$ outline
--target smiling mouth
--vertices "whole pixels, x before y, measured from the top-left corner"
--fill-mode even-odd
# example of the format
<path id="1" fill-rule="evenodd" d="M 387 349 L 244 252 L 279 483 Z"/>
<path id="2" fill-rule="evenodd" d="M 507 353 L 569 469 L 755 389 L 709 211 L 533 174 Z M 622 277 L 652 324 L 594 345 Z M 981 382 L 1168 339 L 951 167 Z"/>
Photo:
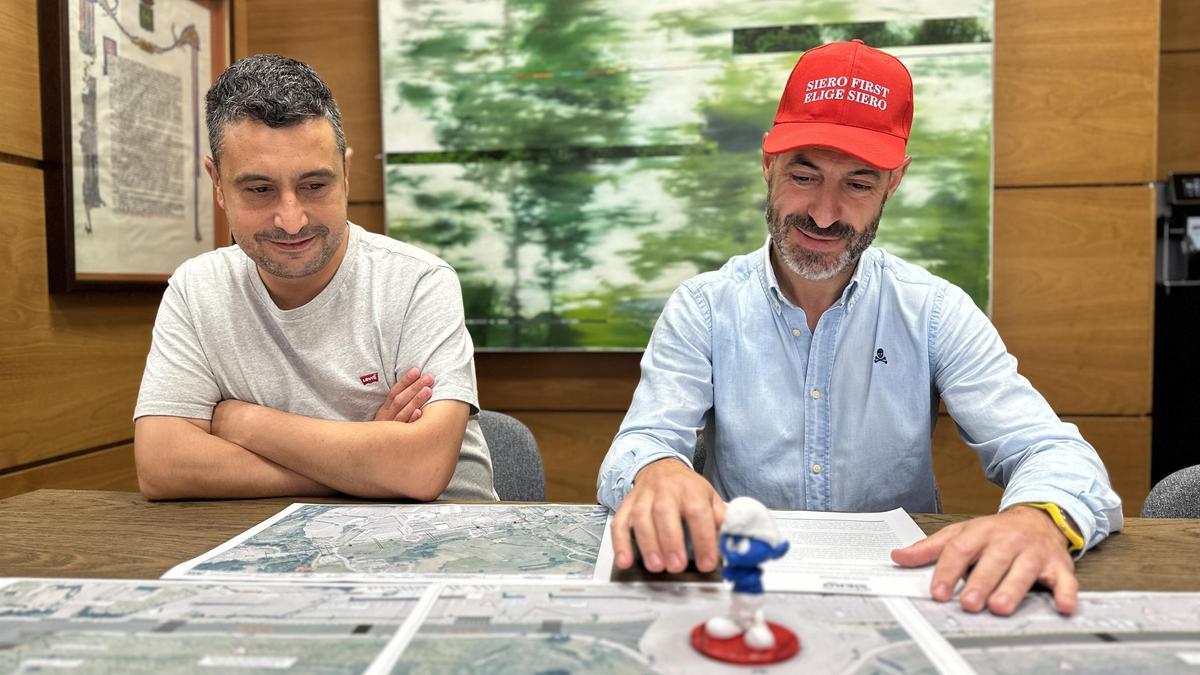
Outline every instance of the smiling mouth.
<path id="1" fill-rule="evenodd" d="M 802 245 L 817 249 L 831 249 L 837 246 L 844 239 L 841 237 L 821 237 L 810 233 L 798 227 L 794 226 L 794 228 L 801 236 Z"/>
<path id="2" fill-rule="evenodd" d="M 283 241 L 269 240 L 270 243 L 286 251 L 296 251 L 302 249 L 311 242 L 315 238 L 310 236 L 311 237 L 296 241 Z"/>
<path id="3" fill-rule="evenodd" d="M 799 228 L 797 228 L 801 233 L 810 238 L 820 241 L 835 241 L 841 238 L 839 237 L 828 237 L 818 236 Z"/>

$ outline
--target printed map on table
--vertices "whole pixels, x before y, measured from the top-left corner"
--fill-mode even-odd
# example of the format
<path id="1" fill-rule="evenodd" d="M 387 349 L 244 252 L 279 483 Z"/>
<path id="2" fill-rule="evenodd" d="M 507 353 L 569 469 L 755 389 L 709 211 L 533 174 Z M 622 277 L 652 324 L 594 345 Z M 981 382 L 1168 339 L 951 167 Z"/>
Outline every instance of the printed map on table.
<path id="1" fill-rule="evenodd" d="M 608 581 L 611 569 L 611 544 L 607 542 L 606 509 L 600 506 L 545 504 L 504 504 L 340 505 L 294 504 L 272 518 L 206 554 L 173 568 L 163 577 L 212 580 L 243 579 L 263 581 L 323 580 L 328 581 L 436 580 L 545 581 Z"/>
<path id="2" fill-rule="evenodd" d="M 1078 609 L 1070 618 L 1058 614 L 1048 594 L 1031 594 L 1013 616 L 1001 619 L 987 613 L 967 614 L 955 603 L 913 602 L 920 613 L 979 675 L 1021 672 L 1130 673 L 1200 673 L 1200 593 L 1083 593 L 1079 594 Z"/>
<path id="3" fill-rule="evenodd" d="M 445 585 L 391 673 L 482 673 L 487 672 L 600 674 L 797 672 L 830 673 L 935 673 L 934 665 L 889 607 L 896 600 L 862 596 L 767 593 L 763 610 L 771 620 L 787 625 L 801 637 L 801 651 L 796 659 L 770 667 L 751 669 L 710 660 L 692 648 L 687 638 L 692 627 L 728 610 L 731 595 L 720 584 L 651 584 L 496 587 Z"/>
<path id="4" fill-rule="evenodd" d="M 281 671 L 330 674 L 361 673 L 383 654 L 430 587 L 417 585 L 308 586 L 213 584 L 166 581 L 63 579 L 0 579 L 0 672 L 147 673 L 159 674 L 204 672 L 277 673 Z"/>

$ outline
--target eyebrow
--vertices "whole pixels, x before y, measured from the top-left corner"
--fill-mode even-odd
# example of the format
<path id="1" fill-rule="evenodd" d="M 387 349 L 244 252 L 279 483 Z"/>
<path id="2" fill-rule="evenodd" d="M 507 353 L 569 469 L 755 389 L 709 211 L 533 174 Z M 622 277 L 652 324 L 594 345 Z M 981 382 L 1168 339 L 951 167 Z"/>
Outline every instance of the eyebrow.
<path id="1" fill-rule="evenodd" d="M 325 168 L 308 171 L 300 175 L 297 180 L 301 181 L 314 178 L 320 178 L 328 180 L 332 180 L 336 178 L 336 174 L 332 170 Z"/>
<path id="2" fill-rule="evenodd" d="M 266 176 L 258 174 L 241 174 L 235 178 L 234 183 L 236 185 L 242 185 L 253 182 L 272 182 L 270 178 Z"/>
<path id="3" fill-rule="evenodd" d="M 328 180 L 334 180 L 337 176 L 332 170 L 324 168 L 306 171 L 295 180 L 302 181 L 317 178 Z M 273 178 L 260 174 L 241 174 L 235 178 L 234 184 L 240 186 L 248 183 L 259 182 L 274 183 Z"/>
<path id="4" fill-rule="evenodd" d="M 788 168 L 798 165 L 820 172 L 822 171 L 821 167 L 799 155 L 794 155 L 788 164 Z M 882 178 L 882 174 L 879 170 L 867 167 L 865 167 L 849 172 L 848 176 L 865 176 L 880 179 Z"/>

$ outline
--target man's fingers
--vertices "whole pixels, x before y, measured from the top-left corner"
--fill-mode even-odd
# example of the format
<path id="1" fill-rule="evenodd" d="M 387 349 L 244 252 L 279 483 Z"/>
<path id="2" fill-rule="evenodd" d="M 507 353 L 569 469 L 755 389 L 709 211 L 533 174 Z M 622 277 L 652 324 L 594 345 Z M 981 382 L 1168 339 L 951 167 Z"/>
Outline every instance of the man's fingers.
<path id="1" fill-rule="evenodd" d="M 948 601 L 952 596 L 958 581 L 965 576 L 968 568 L 977 560 L 985 544 L 971 536 L 969 529 L 954 536 L 942 544 L 931 584 L 931 594 L 934 600 L 941 602 Z"/>
<path id="2" fill-rule="evenodd" d="M 391 421 L 396 419 L 403 404 L 403 399 L 397 400 L 404 390 L 408 388 L 422 376 L 418 368 L 411 368 L 399 377 L 389 390 L 383 405 L 379 408 L 375 417 L 375 421 Z"/>
<path id="3" fill-rule="evenodd" d="M 673 573 L 683 572 L 687 566 L 687 555 L 682 526 L 682 515 L 678 506 L 673 500 L 658 499 L 654 504 L 653 513 L 654 525 L 658 536 L 659 550 L 663 558 L 666 571 Z"/>
<path id="4" fill-rule="evenodd" d="M 684 514 L 693 548 L 697 569 L 702 572 L 710 572 L 716 567 L 718 552 L 718 540 L 717 529 L 711 500 L 706 500 L 695 505 L 685 507 Z"/>
<path id="5" fill-rule="evenodd" d="M 714 519 L 714 527 L 718 529 L 723 525 L 726 508 L 726 503 L 714 489 L 711 496 L 711 504 L 713 509 Z"/>
<path id="6" fill-rule="evenodd" d="M 415 412 L 425 405 L 432 396 L 432 389 L 428 386 L 423 386 L 423 380 L 415 383 L 403 392 L 400 397 L 402 401 L 407 396 L 410 389 L 417 388 L 415 392 L 409 397 L 404 405 L 395 416 L 395 421 L 407 422 L 414 421 L 413 416 Z M 431 377 L 425 375 L 425 378 L 432 379 Z"/>
<path id="7" fill-rule="evenodd" d="M 637 541 L 637 546 L 641 553 L 644 566 L 651 572 L 661 572 L 664 568 L 664 559 L 659 547 L 658 536 L 652 514 L 648 508 L 637 508 L 630 516 L 633 532 Z"/>
<path id="8" fill-rule="evenodd" d="M 618 510 L 614 516 L 611 525 L 611 535 L 614 553 L 615 564 L 620 569 L 627 569 L 631 567 L 634 559 L 629 526 L 629 516 L 632 506 L 632 501 L 627 499 Z"/>
<path id="9" fill-rule="evenodd" d="M 961 606 L 969 612 L 979 612 L 986 608 L 989 598 L 1013 563 L 1014 554 L 991 546 L 984 551 L 967 577 L 959 599 Z"/>
<path id="10" fill-rule="evenodd" d="M 904 548 L 894 549 L 891 553 L 892 561 L 904 567 L 920 567 L 935 562 L 939 557 L 946 543 L 953 538 L 960 528 L 955 525 L 951 525 L 918 542 Z"/>
<path id="11" fill-rule="evenodd" d="M 1012 562 L 1003 578 L 987 599 L 987 607 L 993 613 L 1000 616 L 1007 616 L 1012 614 L 1038 578 L 1045 563 L 1038 554 L 1027 552 L 1019 553 Z"/>
<path id="12" fill-rule="evenodd" d="M 1040 578 L 1043 584 L 1052 589 L 1056 608 L 1061 614 L 1072 614 L 1077 610 L 1078 594 L 1078 581 L 1074 573 L 1073 564 L 1053 566 L 1050 572 L 1043 574 Z"/>
<path id="13" fill-rule="evenodd" d="M 420 371 L 416 368 L 411 368 L 401 376 L 389 390 L 388 394 L 389 400 L 394 400 L 401 392 L 409 387 L 421 377 Z"/>

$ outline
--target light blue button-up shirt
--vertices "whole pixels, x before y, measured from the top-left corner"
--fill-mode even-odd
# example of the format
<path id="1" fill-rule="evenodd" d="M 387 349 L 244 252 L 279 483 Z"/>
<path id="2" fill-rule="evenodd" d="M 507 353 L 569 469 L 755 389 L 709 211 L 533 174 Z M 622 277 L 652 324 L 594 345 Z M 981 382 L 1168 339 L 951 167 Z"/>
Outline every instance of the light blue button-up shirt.
<path id="1" fill-rule="evenodd" d="M 936 512 L 939 506 L 931 456 L 931 436 L 942 398 L 967 444 L 978 452 L 986 478 L 1006 488 L 1000 508 L 1022 502 L 1054 502 L 1075 519 L 1089 547 L 1123 526 L 1120 501 L 1097 454 L 1072 424 L 1064 423 L 1023 376 L 989 320 L 960 288 L 873 246 L 864 253 L 847 288 L 810 331 L 805 313 L 782 295 L 769 260 L 769 244 L 755 253 L 732 258 L 723 268 L 686 280 L 667 302 L 641 362 L 642 375 L 629 410 L 600 470 L 598 500 L 614 510 L 632 487 L 636 472 L 653 461 L 674 456 L 690 464 L 698 430 L 703 429 L 707 457 L 702 472 L 724 499 L 751 495 L 775 509 L 879 511 L 902 507 L 911 512 Z"/>

